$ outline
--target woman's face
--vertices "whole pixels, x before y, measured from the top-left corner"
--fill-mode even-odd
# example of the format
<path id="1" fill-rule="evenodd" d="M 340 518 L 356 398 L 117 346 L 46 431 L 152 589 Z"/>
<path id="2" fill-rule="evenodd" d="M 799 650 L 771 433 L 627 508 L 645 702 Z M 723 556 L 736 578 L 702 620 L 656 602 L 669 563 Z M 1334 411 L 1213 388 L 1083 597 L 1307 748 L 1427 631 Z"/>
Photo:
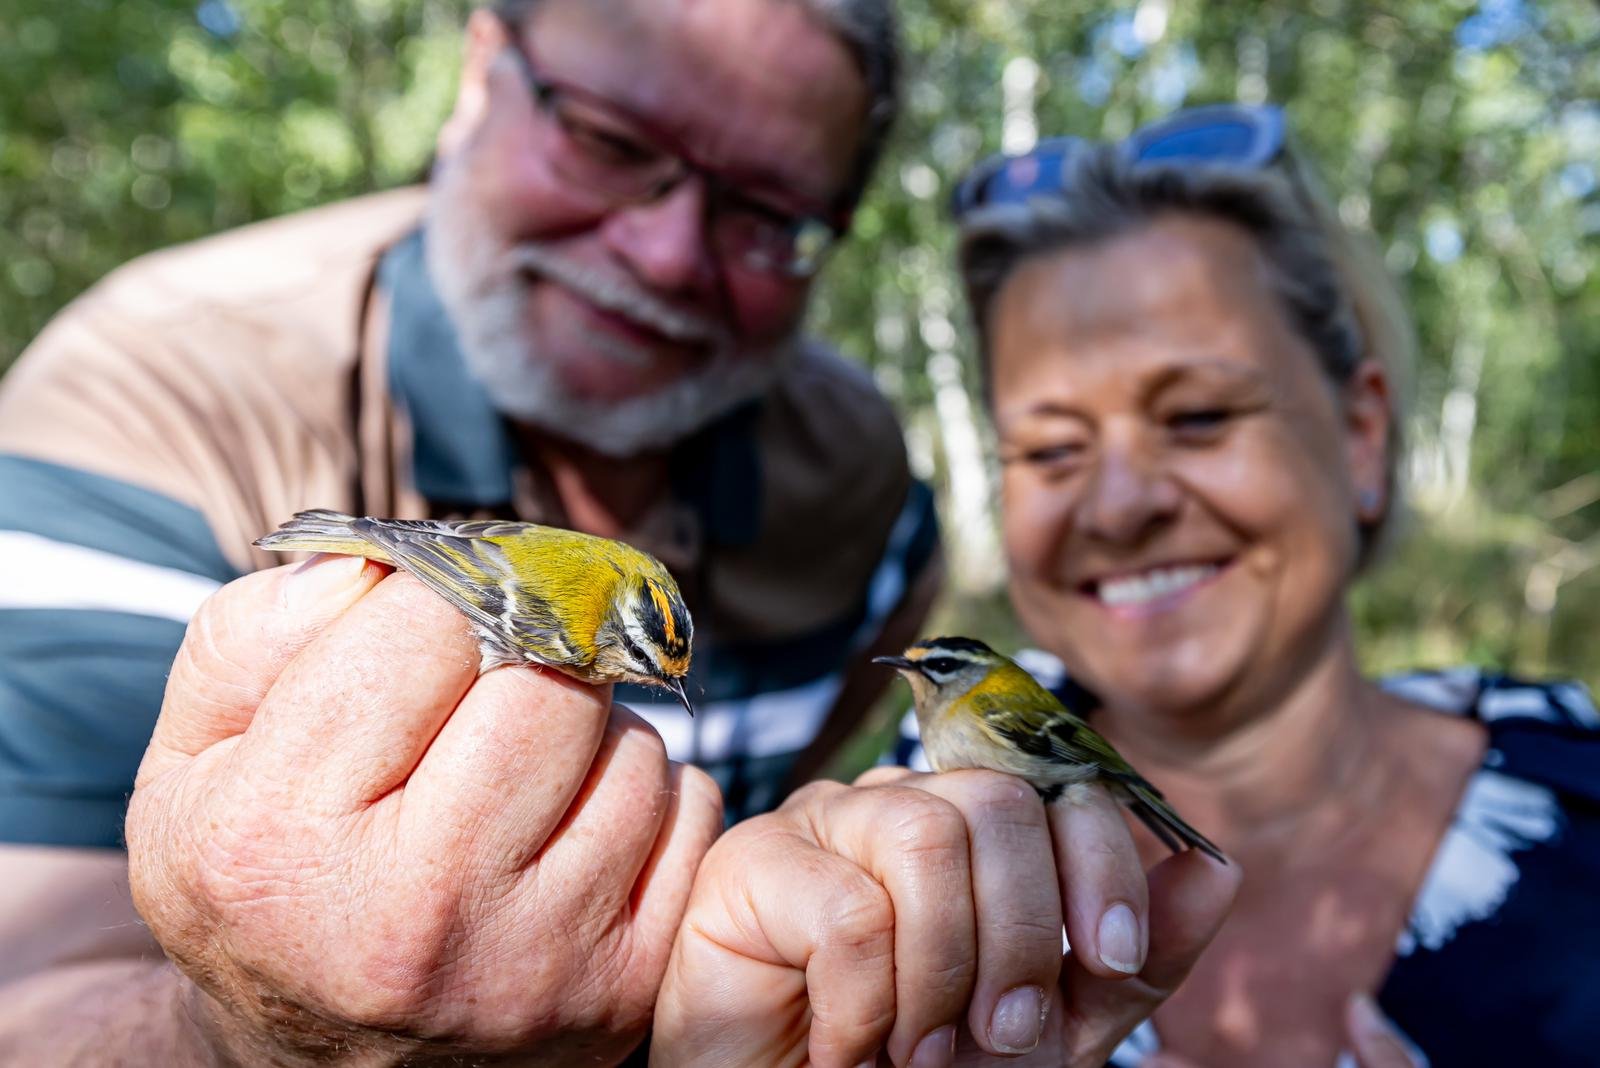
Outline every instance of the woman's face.
<path id="1" fill-rule="evenodd" d="M 1280 698 L 1346 637 L 1341 595 L 1358 554 L 1357 519 L 1381 510 L 1388 391 L 1381 371 L 1366 363 L 1343 390 L 1330 383 L 1269 288 L 1266 263 L 1246 231 L 1218 219 L 1173 215 L 1096 246 L 1036 256 L 1015 270 L 994 299 L 989 326 L 993 398 L 1003 464 L 1003 510 L 1014 601 L 1027 629 L 1111 704 L 1169 714 L 1205 708 L 1221 716 Z"/>

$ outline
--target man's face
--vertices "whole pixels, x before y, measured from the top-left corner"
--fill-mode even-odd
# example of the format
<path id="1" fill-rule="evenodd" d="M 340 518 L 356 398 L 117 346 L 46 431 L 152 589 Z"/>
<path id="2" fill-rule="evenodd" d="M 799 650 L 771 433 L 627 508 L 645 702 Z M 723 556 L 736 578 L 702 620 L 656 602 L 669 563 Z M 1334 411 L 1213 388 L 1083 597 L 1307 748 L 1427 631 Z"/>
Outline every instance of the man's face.
<path id="1" fill-rule="evenodd" d="M 484 11 L 474 15 L 460 102 L 441 139 L 441 163 L 434 180 L 427 239 L 430 269 L 474 371 L 505 413 L 616 455 L 665 445 L 766 387 L 791 343 L 807 296 L 807 281 L 730 254 L 721 206 L 789 215 L 835 216 L 861 147 L 867 102 L 864 81 L 844 44 L 788 0 L 544 0 L 524 23 L 518 40 Z M 665 147 L 695 168 L 655 199 L 622 201 L 581 178 L 584 166 L 627 162 L 640 144 Z M 563 92 L 585 124 L 576 128 L 536 98 L 516 48 L 541 80 Z"/>

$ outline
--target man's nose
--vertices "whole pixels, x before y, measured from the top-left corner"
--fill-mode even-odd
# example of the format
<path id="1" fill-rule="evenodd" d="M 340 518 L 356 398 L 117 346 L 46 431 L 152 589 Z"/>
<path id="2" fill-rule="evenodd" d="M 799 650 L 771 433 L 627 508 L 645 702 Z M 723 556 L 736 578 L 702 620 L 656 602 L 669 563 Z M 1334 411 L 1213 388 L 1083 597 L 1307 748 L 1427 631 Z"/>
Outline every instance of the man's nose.
<path id="1" fill-rule="evenodd" d="M 1097 462 L 1077 511 L 1079 527 L 1090 537 L 1109 544 L 1138 545 L 1175 516 L 1181 504 L 1180 490 L 1153 450 L 1136 440 L 1104 441 Z"/>
<path id="2" fill-rule="evenodd" d="M 613 209 L 603 226 L 603 236 L 609 248 L 626 262 L 640 281 L 656 291 L 667 293 L 691 293 L 705 287 L 715 274 L 714 256 L 707 235 L 707 190 L 703 180 L 691 174 L 651 201 Z"/>

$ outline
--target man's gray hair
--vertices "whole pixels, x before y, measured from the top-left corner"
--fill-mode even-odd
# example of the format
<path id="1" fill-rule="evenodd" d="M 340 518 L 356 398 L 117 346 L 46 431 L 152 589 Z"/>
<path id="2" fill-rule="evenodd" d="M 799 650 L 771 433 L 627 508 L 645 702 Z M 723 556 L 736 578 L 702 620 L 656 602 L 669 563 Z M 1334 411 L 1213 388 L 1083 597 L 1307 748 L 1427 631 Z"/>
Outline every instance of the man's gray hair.
<path id="1" fill-rule="evenodd" d="M 882 155 L 899 110 L 901 83 L 901 62 L 898 23 L 894 0 L 787 0 L 799 4 L 845 44 L 863 75 L 868 95 L 866 127 L 852 176 L 844 191 L 842 207 L 853 207 L 860 197 Z M 542 0 L 493 0 L 489 5 L 511 25 L 518 25 Z"/>
<path id="2" fill-rule="evenodd" d="M 1398 512 L 1397 475 L 1402 449 L 1403 396 L 1413 360 L 1413 336 L 1394 282 L 1373 250 L 1339 222 L 1304 163 L 1287 147 L 1278 166 L 1250 173 L 1218 166 L 1131 164 L 1113 144 L 1088 147 L 1065 169 L 1062 193 L 1030 199 L 1027 203 L 974 208 L 961 221 L 958 261 L 986 363 L 991 311 L 997 294 L 1017 267 L 1033 256 L 1106 242 L 1176 213 L 1221 219 L 1243 228 L 1254 240 L 1268 267 L 1271 285 L 1295 331 L 1305 340 L 1325 375 L 1336 387 L 1344 387 L 1363 360 L 1371 357 L 1385 367 L 1391 382 L 1391 414 L 1387 469 L 1388 506 L 1383 517 L 1363 529 L 1361 563 L 1369 561 Z"/>

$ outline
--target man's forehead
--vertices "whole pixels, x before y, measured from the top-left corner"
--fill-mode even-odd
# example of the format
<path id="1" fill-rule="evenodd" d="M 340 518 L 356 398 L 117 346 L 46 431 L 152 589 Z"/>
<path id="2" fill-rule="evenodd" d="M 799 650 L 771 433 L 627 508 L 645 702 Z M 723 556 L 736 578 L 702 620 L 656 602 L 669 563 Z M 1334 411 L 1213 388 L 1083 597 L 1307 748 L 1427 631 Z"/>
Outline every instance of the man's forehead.
<path id="1" fill-rule="evenodd" d="M 847 47 L 797 0 L 543 0 L 526 30 L 529 45 L 548 75 L 603 96 L 685 145 L 702 165 L 769 181 L 763 184 L 800 186 L 800 192 L 827 197 L 850 173 L 859 150 L 867 104 L 865 83 Z"/>

